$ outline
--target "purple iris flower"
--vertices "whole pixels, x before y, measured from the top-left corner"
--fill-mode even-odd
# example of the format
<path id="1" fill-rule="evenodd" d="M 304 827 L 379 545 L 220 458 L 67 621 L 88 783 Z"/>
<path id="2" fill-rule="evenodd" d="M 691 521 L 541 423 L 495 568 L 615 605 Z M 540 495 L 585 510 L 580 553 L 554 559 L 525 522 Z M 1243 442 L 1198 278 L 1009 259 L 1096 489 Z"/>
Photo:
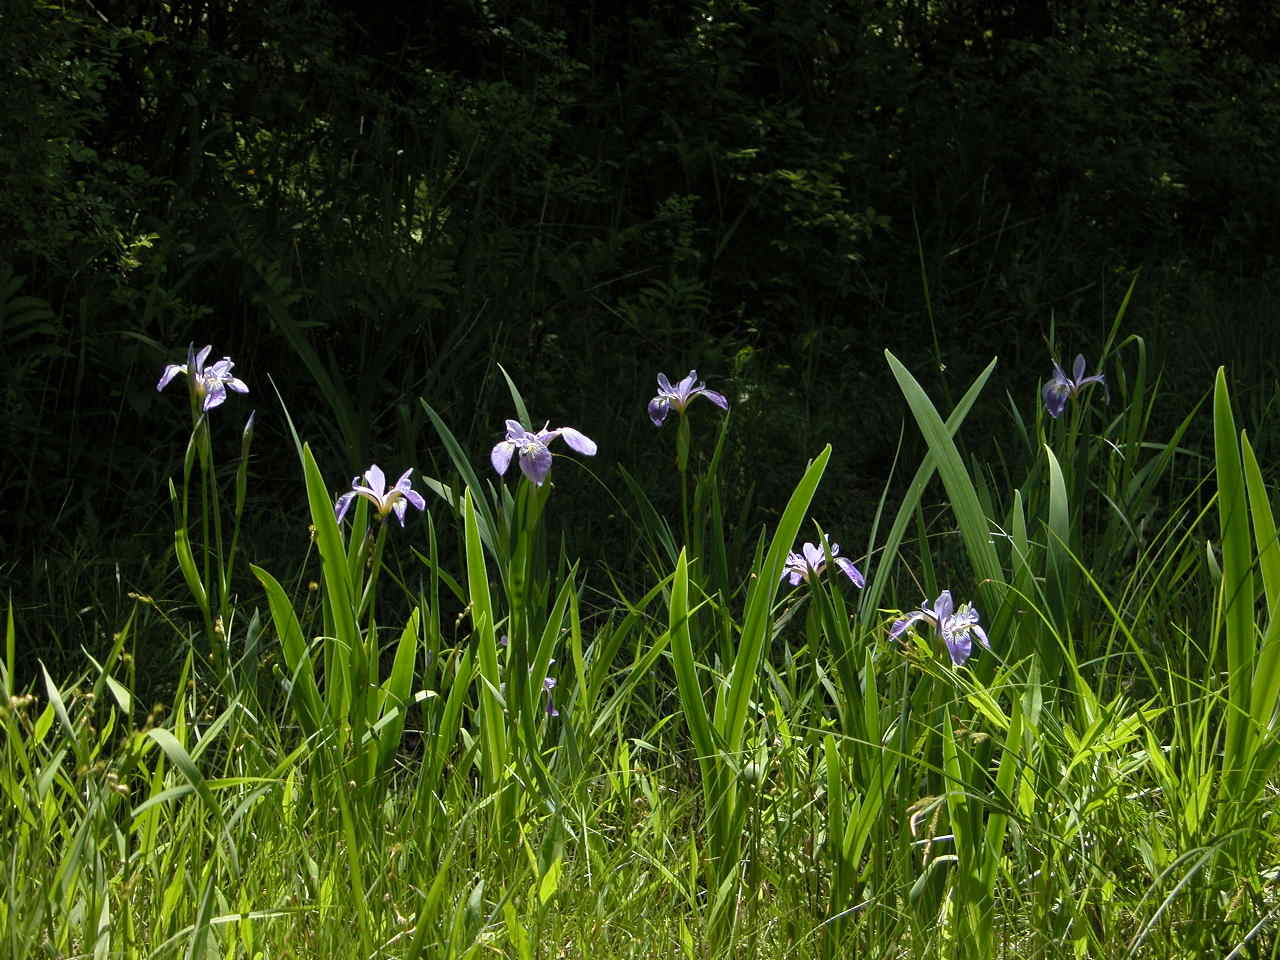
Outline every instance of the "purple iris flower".
<path id="1" fill-rule="evenodd" d="M 697 396 L 704 396 L 714 404 L 724 410 L 728 410 L 728 402 L 724 395 L 718 392 L 708 389 L 703 382 L 698 382 L 696 370 L 691 370 L 686 377 L 673 387 L 664 373 L 657 374 L 658 394 L 648 403 L 648 414 L 655 426 L 662 426 L 672 408 L 682 415 L 688 404 Z"/>
<path id="2" fill-rule="evenodd" d="M 971 633 L 985 649 L 991 650 L 986 633 L 979 623 L 979 613 L 971 604 L 966 602 L 956 609 L 949 589 L 939 595 L 932 608 L 922 604 L 921 609 L 894 623 L 889 634 L 890 638 L 897 639 L 916 621 L 928 622 L 944 641 L 953 664 L 957 666 L 963 665 L 972 653 Z"/>
<path id="3" fill-rule="evenodd" d="M 358 495 L 372 502 L 379 518 L 384 518 L 393 511 L 403 528 L 408 505 L 412 505 L 420 511 L 425 510 L 425 502 L 421 495 L 412 489 L 409 478 L 412 472 L 412 468 L 405 471 L 392 489 L 386 491 L 386 479 L 382 470 L 376 465 L 371 465 L 363 476 L 366 483 L 362 485 L 359 476 L 353 479 L 352 489 L 338 498 L 335 508 L 336 517 L 339 524 Z"/>
<path id="4" fill-rule="evenodd" d="M 782 578 L 789 578 L 791 586 L 796 586 L 814 576 L 821 574 L 826 565 L 826 554 L 822 545 L 805 542 L 800 553 L 789 552 L 783 569 Z M 824 535 L 824 541 L 829 544 L 829 552 L 833 561 L 840 569 L 858 588 L 865 587 L 865 577 L 848 558 L 838 556 L 840 545 L 827 541 Z"/>
<path id="5" fill-rule="evenodd" d="M 506 439 L 496 444 L 491 453 L 491 463 L 500 476 L 505 474 L 513 456 L 518 454 L 520 470 L 536 485 L 541 486 L 548 476 L 552 461 L 549 443 L 556 438 L 561 436 L 572 449 L 584 455 L 593 456 L 597 451 L 596 443 L 574 428 L 566 427 L 549 430 L 546 425 L 536 433 L 525 429 L 518 421 L 508 419 L 506 423 L 507 433 Z"/>
<path id="6" fill-rule="evenodd" d="M 166 366 L 157 384 L 156 390 L 161 392 L 179 373 L 189 376 L 196 397 L 200 402 L 202 411 L 207 411 L 225 402 L 227 389 L 240 393 L 249 393 L 247 385 L 230 373 L 235 363 L 227 356 L 206 367 L 205 363 L 212 349 L 211 345 L 206 345 L 197 355 L 192 344 L 188 348 L 187 364 L 170 364 Z"/>
<path id="7" fill-rule="evenodd" d="M 1073 377 L 1068 377 L 1058 363 L 1054 360 L 1054 375 L 1043 387 L 1043 400 L 1046 410 L 1050 416 L 1056 419 L 1064 412 L 1068 400 L 1088 384 L 1099 383 L 1107 390 L 1104 375 L 1085 376 L 1086 362 L 1082 354 L 1078 354 L 1074 362 Z"/>
<path id="8" fill-rule="evenodd" d="M 559 712 L 554 703 L 552 694 L 557 682 L 555 678 L 549 676 L 544 679 L 543 684 L 544 692 L 546 696 L 546 712 L 549 717 L 559 717 Z M 554 663 L 554 659 L 550 662 Z"/>

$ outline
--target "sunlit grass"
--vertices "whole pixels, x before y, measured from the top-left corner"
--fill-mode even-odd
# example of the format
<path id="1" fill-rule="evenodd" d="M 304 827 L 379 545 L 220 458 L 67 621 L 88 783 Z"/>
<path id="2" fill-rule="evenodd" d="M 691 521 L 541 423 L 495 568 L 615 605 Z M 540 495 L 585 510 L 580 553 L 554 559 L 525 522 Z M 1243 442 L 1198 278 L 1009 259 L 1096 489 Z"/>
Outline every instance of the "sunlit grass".
<path id="1" fill-rule="evenodd" d="M 159 615 L 155 600 L 139 597 L 105 657 L 17 688 L 24 625 L 8 612 L 3 659 L 0 956 L 33 957 L 1063 957 L 1274 956 L 1277 694 L 1280 689 L 1280 564 L 1268 496 L 1247 440 L 1236 433 L 1224 379 L 1214 391 L 1215 471 L 1168 438 L 1146 436 L 1152 394 L 1119 389 L 1119 411 L 1073 396 L 1061 422 L 1024 408 L 1014 425 L 1034 457 L 1024 478 L 964 457 L 964 417 L 995 368 L 987 368 L 946 418 L 892 356 L 889 366 L 930 449 L 898 505 L 856 553 L 857 532 L 832 529 L 868 579 L 861 591 L 831 563 L 794 588 L 782 578 L 786 556 L 814 527 L 808 511 L 830 455 L 818 450 L 772 530 L 728 533 L 713 453 L 686 452 L 693 508 L 663 518 L 634 483 L 605 491 L 637 519 L 627 556 L 643 557 L 649 581 L 625 592 L 610 570 L 578 568 L 556 546 L 572 510 L 549 483 L 489 480 L 429 407 L 456 476 L 421 479 L 429 511 L 402 530 L 360 500 L 342 524 L 334 516 L 335 482 L 296 438 L 322 574 L 313 591 L 295 572 L 253 568 L 262 594 L 231 596 L 220 543 L 178 540 L 184 583 L 198 600 L 191 622 L 169 618 L 188 645 L 172 704 L 142 704 L 138 620 Z M 991 643 L 959 668 L 925 624 L 890 641 L 889 625 L 947 587 L 976 602 Z M 926 523 L 922 504 L 939 472 L 949 512 Z M 525 427 L 537 427 L 512 385 L 512 404 Z"/>

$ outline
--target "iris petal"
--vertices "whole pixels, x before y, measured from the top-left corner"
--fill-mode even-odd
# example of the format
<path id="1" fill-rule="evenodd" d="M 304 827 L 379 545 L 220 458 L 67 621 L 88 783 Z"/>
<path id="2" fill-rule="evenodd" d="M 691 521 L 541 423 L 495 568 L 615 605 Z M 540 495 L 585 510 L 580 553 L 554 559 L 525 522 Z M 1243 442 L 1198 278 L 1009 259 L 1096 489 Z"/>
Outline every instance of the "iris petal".
<path id="1" fill-rule="evenodd" d="M 180 373 L 187 374 L 187 368 L 185 365 L 173 364 L 167 364 L 157 384 L 156 390 L 161 391 Z"/>
<path id="2" fill-rule="evenodd" d="M 857 587 L 861 588 L 865 588 L 865 579 L 863 575 L 851 561 L 843 557 L 835 557 L 834 562 Z"/>
<path id="3" fill-rule="evenodd" d="M 344 518 L 356 496 L 355 492 L 349 492 L 341 495 L 338 499 L 335 507 L 336 519 L 340 523 Z"/>
<path id="4" fill-rule="evenodd" d="M 546 445 L 540 444 L 532 445 L 522 451 L 519 460 L 519 466 L 524 473 L 535 485 L 540 486 L 544 483 L 549 473 L 552 462 L 552 456 Z"/>
<path id="5" fill-rule="evenodd" d="M 563 427 L 559 430 L 560 435 L 571 448 L 580 453 L 589 456 L 594 456 L 598 449 L 596 443 L 576 429 L 569 427 Z"/>
<path id="6" fill-rule="evenodd" d="M 700 393 L 717 406 L 723 410 L 728 410 L 728 402 L 726 397 L 719 392 L 704 388 Z"/>
<path id="7" fill-rule="evenodd" d="M 491 452 L 491 463 L 498 475 L 505 475 L 515 451 L 515 444 L 509 440 L 497 443 Z"/>

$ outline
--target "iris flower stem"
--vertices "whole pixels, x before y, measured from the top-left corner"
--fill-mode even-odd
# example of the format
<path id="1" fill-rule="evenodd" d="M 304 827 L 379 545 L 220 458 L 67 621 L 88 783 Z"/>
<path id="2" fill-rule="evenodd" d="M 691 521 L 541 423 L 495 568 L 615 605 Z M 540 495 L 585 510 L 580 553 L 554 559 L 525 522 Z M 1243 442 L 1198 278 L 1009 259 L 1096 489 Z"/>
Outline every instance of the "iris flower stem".
<path id="1" fill-rule="evenodd" d="M 210 559 L 208 553 L 208 521 L 207 500 L 203 486 L 205 479 L 202 419 L 193 401 L 194 426 L 183 461 L 183 475 L 180 514 L 176 519 L 182 532 L 176 538 L 179 560 L 183 565 L 191 589 L 201 612 L 210 655 L 216 652 L 216 637 L 212 613 L 213 601 L 209 596 L 210 576 Z M 190 500 L 191 476 L 197 455 L 201 460 L 202 521 L 203 541 L 200 546 L 203 561 L 197 566 L 191 544 Z"/>
<path id="2" fill-rule="evenodd" d="M 372 633 L 374 626 L 374 615 L 377 583 L 381 572 L 382 560 L 386 537 L 387 524 L 385 520 L 378 525 L 377 535 L 373 540 L 373 548 L 369 563 L 369 571 L 357 614 L 357 618 L 363 616 L 367 609 L 369 616 L 369 632 Z M 367 535 L 363 551 L 368 546 L 369 538 Z"/>
<path id="3" fill-rule="evenodd" d="M 535 568 L 535 555 L 538 533 L 550 487 L 533 485 L 527 478 L 522 478 L 516 500 L 516 508 L 512 526 L 512 549 L 508 577 L 510 604 L 508 632 L 511 654 L 519 656 L 524 662 L 515 665 L 515 672 L 520 678 L 527 663 L 528 647 L 532 640 L 531 598 L 536 591 L 538 572 Z"/>
<path id="4" fill-rule="evenodd" d="M 682 524 L 683 544 L 692 549 L 690 542 L 690 525 L 688 503 L 688 464 L 690 444 L 690 431 L 689 422 L 681 412 L 677 429 L 677 452 L 676 463 L 680 478 L 681 514 Z"/>

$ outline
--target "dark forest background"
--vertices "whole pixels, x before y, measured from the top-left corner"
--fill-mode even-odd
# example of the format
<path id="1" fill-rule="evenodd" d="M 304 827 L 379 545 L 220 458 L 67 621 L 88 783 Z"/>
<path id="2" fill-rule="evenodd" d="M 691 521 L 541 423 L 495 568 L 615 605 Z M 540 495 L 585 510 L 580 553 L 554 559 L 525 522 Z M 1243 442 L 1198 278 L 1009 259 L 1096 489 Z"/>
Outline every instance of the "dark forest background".
<path id="1" fill-rule="evenodd" d="M 671 504 L 671 441 L 643 415 L 659 369 L 676 378 L 693 366 L 734 404 L 725 475 L 748 527 L 778 511 L 805 461 L 829 440 L 836 452 L 814 516 L 860 540 L 899 446 L 904 414 L 881 355 L 893 349 L 945 407 L 994 355 L 1002 364 L 965 433 L 969 448 L 1000 442 L 1011 404 L 1031 418 L 1052 357 L 1089 356 L 1091 372 L 1124 294 L 1139 275 L 1123 330 L 1146 337 L 1169 401 L 1158 411 L 1179 422 L 1225 363 L 1266 464 L 1278 360 L 1269 342 L 1277 283 L 1280 6 L 1261 0 L 994 2 L 971 0 L 596 3 L 514 0 L 361 4 L 351 0 L 5 3 L 0 24 L 0 388 L 4 402 L 0 579 L 14 597 L 28 650 L 95 642 L 128 614 L 130 590 L 181 601 L 165 482 L 179 471 L 190 425 L 181 389 L 154 390 L 162 366 L 183 360 L 188 342 L 231 356 L 253 392 L 216 410 L 215 443 L 230 461 L 249 410 L 257 408 L 248 557 L 286 575 L 308 550 L 301 476 L 272 382 L 337 490 L 371 462 L 445 477 L 449 467 L 418 397 L 437 409 L 481 466 L 512 410 L 500 362 L 540 418 L 577 427 L 600 442 L 601 455 L 587 465 L 612 489 L 624 465 L 662 506 Z M 624 515 L 584 470 L 558 471 L 566 550 L 627 568 L 613 548 Z M 695 421 L 695 443 L 711 441 L 718 419 L 709 405 Z M 908 461 L 919 448 L 908 430 L 899 456 Z"/>

